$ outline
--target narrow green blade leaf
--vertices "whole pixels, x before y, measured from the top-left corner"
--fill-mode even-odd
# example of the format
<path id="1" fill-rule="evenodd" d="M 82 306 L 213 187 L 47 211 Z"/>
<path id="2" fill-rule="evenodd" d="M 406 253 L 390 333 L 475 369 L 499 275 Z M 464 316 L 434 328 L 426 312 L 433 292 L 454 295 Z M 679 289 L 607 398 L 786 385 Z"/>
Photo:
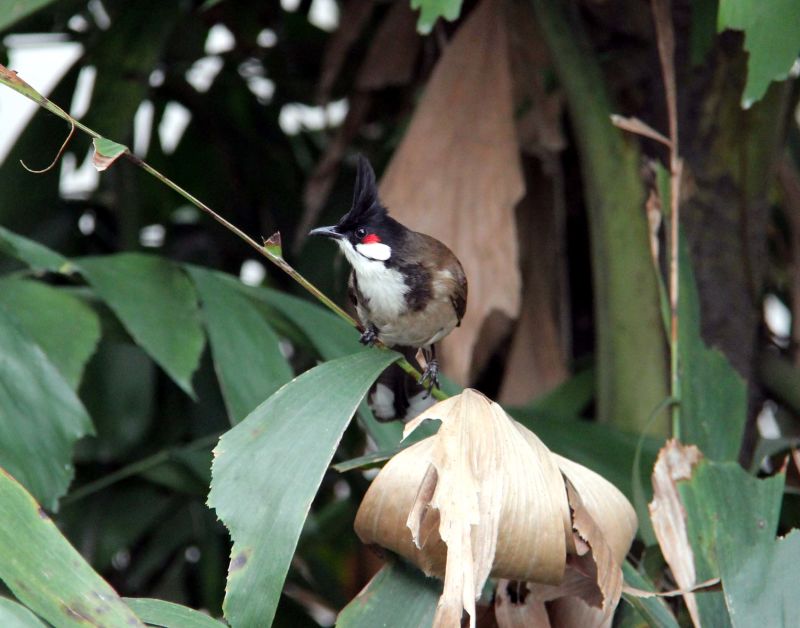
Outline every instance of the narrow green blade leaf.
<path id="1" fill-rule="evenodd" d="M 327 362 L 308 371 L 282 388 L 222 437 L 215 450 L 209 503 L 229 530 L 234 542 L 224 605 L 225 617 L 234 626 L 268 626 L 272 621 L 291 560 L 312 501 L 342 435 L 360 401 L 379 374 L 399 356 L 392 351 L 365 350 L 356 354 Z"/>
<path id="2" fill-rule="evenodd" d="M 358 340 L 358 332 L 346 322 L 326 309 L 305 300 L 268 288 L 254 288 L 241 286 L 249 295 L 267 304 L 282 314 L 296 325 L 307 337 L 311 343 L 324 359 L 330 360 L 360 351 L 362 347 Z"/>
<path id="3" fill-rule="evenodd" d="M 0 624 L 5 628 L 46 628 L 45 624 L 29 610 L 19 603 L 4 597 L 0 597 Z"/>
<path id="4" fill-rule="evenodd" d="M 336 624 L 337 628 L 372 628 L 376 626 L 390 626 L 394 628 L 419 628 L 431 626 L 443 585 L 435 579 L 427 578 L 417 569 L 400 560 L 394 560 L 382 568 L 372 579 L 365 589 L 340 612 Z"/>
<path id="5" fill-rule="evenodd" d="M 139 626 L 143 625 L 112 588 L 99 576 L 61 534 L 56 526 L 26 490 L 4 470 L 0 470 L 0 577 L 19 600 L 53 625 L 61 627 L 95 625 L 109 628 Z"/>
<path id="6" fill-rule="evenodd" d="M 46 270 L 54 272 L 58 272 L 65 268 L 70 263 L 67 259 L 58 253 L 34 241 L 14 233 L 0 225 L 0 252 L 12 257 L 36 270 Z"/>
<path id="7" fill-rule="evenodd" d="M 157 599 L 139 598 L 123 598 L 124 602 L 135 612 L 138 617 L 148 625 L 166 628 L 222 628 L 226 625 L 201 612 L 181 605 Z"/>
<path id="8" fill-rule="evenodd" d="M 55 0 L 14 0 L 4 3 L 2 12 L 0 12 L 0 30 L 4 30 L 18 21 L 53 2 Z"/>
<path id="9" fill-rule="evenodd" d="M 279 339 L 253 302 L 221 275 L 192 266 L 189 270 L 200 297 L 214 362 L 230 419 L 235 424 L 295 375 L 279 349 Z"/>
<path id="10" fill-rule="evenodd" d="M 111 256 L 81 258 L 76 265 L 100 298 L 108 304 L 133 338 L 167 373 L 184 391 L 193 396 L 191 377 L 198 365 L 205 341 L 200 322 L 196 296 L 192 284 L 180 268 L 165 259 L 137 253 L 125 253 Z"/>
<path id="11" fill-rule="evenodd" d="M 93 432 L 91 421 L 77 396 L 63 377 L 13 318 L 0 307 L 0 345 L 2 352 L 0 365 L 0 464 L 21 481 L 36 498 L 50 509 L 56 509 L 58 498 L 66 492 L 74 473 L 71 462 L 73 445 L 80 437 Z"/>
<path id="12" fill-rule="evenodd" d="M 662 598 L 653 597 L 647 598 L 642 598 L 629 594 L 623 593 L 623 597 L 627 603 L 634 607 L 652 628 L 678 628 L 679 624 Z M 624 579 L 627 584 L 638 589 L 650 591 L 655 590 L 654 586 L 627 561 L 622 565 Z"/>
<path id="13" fill-rule="evenodd" d="M 39 282 L 10 278 L 0 279 L 0 305 L 18 321 L 25 332 L 37 343 L 74 390 L 78 387 L 86 363 L 94 352 L 101 335 L 99 320 L 94 311 L 82 301 L 64 291 Z"/>
<path id="14" fill-rule="evenodd" d="M 440 17 L 450 21 L 454 21 L 459 17 L 461 10 L 462 0 L 411 0 L 411 7 L 414 9 L 420 9 L 420 14 L 417 25 L 418 32 L 422 34 L 427 34 L 431 32 L 436 21 Z"/>
<path id="15" fill-rule="evenodd" d="M 771 81 L 776 80 L 783 80 L 787 78 L 800 49 L 800 4 L 795 0 L 720 0 L 718 15 L 718 30 L 732 29 L 745 31 L 744 47 L 748 52 L 747 81 L 742 98 L 742 107 L 748 108 L 763 97 Z"/>

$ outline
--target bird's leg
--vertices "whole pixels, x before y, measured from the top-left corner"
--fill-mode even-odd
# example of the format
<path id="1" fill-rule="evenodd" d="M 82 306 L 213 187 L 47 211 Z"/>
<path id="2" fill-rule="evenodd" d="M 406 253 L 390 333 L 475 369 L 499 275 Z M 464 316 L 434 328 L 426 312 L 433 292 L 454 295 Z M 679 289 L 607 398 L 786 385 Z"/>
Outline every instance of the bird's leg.
<path id="1" fill-rule="evenodd" d="M 359 341 L 363 344 L 370 347 L 374 345 L 377 341 L 379 332 L 378 328 L 373 324 L 369 323 L 365 328 L 360 337 Z"/>
<path id="2" fill-rule="evenodd" d="M 427 394 L 424 398 L 430 397 L 432 389 L 439 386 L 439 381 L 438 377 L 439 369 L 438 362 L 436 358 L 435 345 L 431 345 L 429 349 L 423 348 L 422 350 L 426 362 L 426 366 L 418 383 L 427 389 Z"/>

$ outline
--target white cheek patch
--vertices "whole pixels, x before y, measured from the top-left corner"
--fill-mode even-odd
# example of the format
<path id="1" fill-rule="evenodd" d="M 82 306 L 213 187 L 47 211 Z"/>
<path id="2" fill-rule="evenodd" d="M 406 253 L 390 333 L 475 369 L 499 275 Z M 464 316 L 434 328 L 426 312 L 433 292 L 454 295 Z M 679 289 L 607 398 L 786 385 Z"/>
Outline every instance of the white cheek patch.
<path id="1" fill-rule="evenodd" d="M 387 261 L 391 256 L 391 247 L 385 244 L 378 242 L 365 244 L 361 243 L 355 245 L 356 250 L 362 255 L 370 259 L 380 261 Z"/>

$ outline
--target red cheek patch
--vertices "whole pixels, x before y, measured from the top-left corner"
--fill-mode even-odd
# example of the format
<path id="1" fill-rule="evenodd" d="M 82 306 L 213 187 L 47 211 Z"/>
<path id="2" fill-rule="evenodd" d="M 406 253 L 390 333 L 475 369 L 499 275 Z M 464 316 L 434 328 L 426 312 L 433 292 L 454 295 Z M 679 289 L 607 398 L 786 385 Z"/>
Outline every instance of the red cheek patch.
<path id="1" fill-rule="evenodd" d="M 377 234 L 372 233 L 365 236 L 361 241 L 362 244 L 369 244 L 378 243 L 382 241 Z"/>

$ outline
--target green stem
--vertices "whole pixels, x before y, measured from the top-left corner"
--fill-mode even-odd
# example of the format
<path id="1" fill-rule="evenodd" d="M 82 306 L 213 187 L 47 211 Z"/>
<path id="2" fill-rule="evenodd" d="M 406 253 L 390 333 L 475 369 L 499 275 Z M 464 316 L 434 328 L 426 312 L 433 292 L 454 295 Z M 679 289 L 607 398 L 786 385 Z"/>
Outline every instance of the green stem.
<path id="1" fill-rule="evenodd" d="M 216 433 L 196 440 L 187 445 L 160 451 L 148 457 L 130 464 L 97 480 L 84 485 L 64 497 L 60 502 L 61 506 L 69 505 L 100 491 L 127 478 L 140 474 L 167 462 L 172 459 L 177 452 L 187 452 L 212 446 L 219 440 L 220 434 Z"/>
<path id="2" fill-rule="evenodd" d="M 200 209 L 237 236 L 260 254 L 287 274 L 324 305 L 355 328 L 360 329 L 360 324 L 290 265 L 282 256 L 273 254 L 266 246 L 259 244 L 243 231 L 214 211 L 208 206 L 138 157 L 134 155 L 126 148 L 125 155 L 132 162 L 169 187 L 188 201 Z M 42 107 L 94 138 L 102 138 L 100 134 L 72 118 L 69 114 L 42 95 L 21 79 L 15 73 L 0 65 L 0 82 L 32 100 Z M 402 358 L 396 363 L 410 376 L 419 379 L 422 375 L 406 360 Z M 437 399 L 442 400 L 447 398 L 447 394 L 435 387 L 431 394 Z M 385 345 L 378 343 L 379 348 L 388 349 Z"/>

